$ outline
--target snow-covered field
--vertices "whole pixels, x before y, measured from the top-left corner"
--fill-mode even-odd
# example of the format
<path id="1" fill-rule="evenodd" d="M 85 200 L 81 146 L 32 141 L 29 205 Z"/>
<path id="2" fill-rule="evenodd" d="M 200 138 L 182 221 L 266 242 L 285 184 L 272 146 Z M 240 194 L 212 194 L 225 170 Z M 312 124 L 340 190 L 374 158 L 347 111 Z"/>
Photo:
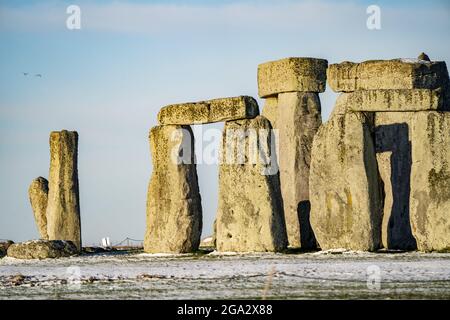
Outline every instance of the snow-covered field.
<path id="1" fill-rule="evenodd" d="M 362 299 L 430 298 L 435 299 L 450 299 L 450 254 L 396 253 L 366 253 L 344 252 L 337 254 L 319 252 L 298 254 L 194 255 L 180 255 L 176 256 L 118 253 L 90 255 L 54 260 L 28 261 L 7 258 L 0 259 L 0 299 L 231 299 L 245 298 L 254 299 L 318 299 L 322 298 L 341 299 L 351 298 Z"/>

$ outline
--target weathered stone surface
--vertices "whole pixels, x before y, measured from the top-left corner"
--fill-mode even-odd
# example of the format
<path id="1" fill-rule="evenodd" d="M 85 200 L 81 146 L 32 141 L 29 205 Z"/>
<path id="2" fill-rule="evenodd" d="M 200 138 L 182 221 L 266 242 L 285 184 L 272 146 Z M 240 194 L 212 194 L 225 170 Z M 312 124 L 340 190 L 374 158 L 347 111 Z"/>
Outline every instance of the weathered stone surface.
<path id="1" fill-rule="evenodd" d="M 328 64 L 327 60 L 312 58 L 302 58 L 292 57 L 274 61 L 266 62 L 258 66 L 258 91 L 260 97 L 266 97 L 275 95 L 279 93 L 299 91 L 310 92 L 324 92 L 326 84 L 326 71 Z"/>
<path id="2" fill-rule="evenodd" d="M 311 249 L 316 247 L 316 241 L 310 225 L 309 178 L 311 151 L 314 136 L 321 124 L 321 107 L 319 98 L 317 93 L 296 92 L 278 94 L 277 118 L 278 128 L 278 158 L 280 170 L 280 179 L 287 232 L 290 246 Z"/>
<path id="3" fill-rule="evenodd" d="M 409 203 L 410 195 L 410 181 L 412 157 L 411 144 L 411 122 L 415 112 L 377 112 L 375 115 L 375 145 L 378 168 L 384 187 L 384 209 L 381 230 L 383 248 L 394 249 L 411 250 L 416 248 L 416 241 L 412 235 L 410 221 L 410 207 Z"/>
<path id="4" fill-rule="evenodd" d="M 33 240 L 25 242 L 14 244 L 8 247 L 7 256 L 19 259 L 39 259 L 56 258 L 72 256 L 78 254 L 78 249 L 74 243 L 70 241 L 58 240 Z"/>
<path id="5" fill-rule="evenodd" d="M 47 228 L 47 218 L 46 213 L 48 198 L 48 181 L 42 177 L 38 177 L 32 181 L 28 191 L 30 202 L 32 207 L 35 220 L 36 224 L 38 228 L 41 239 L 48 239 Z"/>
<path id="6" fill-rule="evenodd" d="M 150 253 L 183 253 L 192 252 L 198 249 L 202 227 L 202 216 L 201 199 L 199 191 L 196 168 L 194 161 L 194 137 L 190 126 L 167 125 L 152 128 L 149 136 L 152 156 L 153 170 L 149 184 L 147 202 L 147 229 L 144 242 L 144 251 Z"/>
<path id="7" fill-rule="evenodd" d="M 253 118 L 259 114 L 258 104 L 254 98 L 247 96 L 241 96 L 237 97 L 225 98 L 190 103 L 176 104 L 163 107 L 158 114 L 158 118 L 159 124 L 164 125 L 170 124 L 179 125 L 200 124 L 249 118 Z"/>
<path id="8" fill-rule="evenodd" d="M 80 212 L 79 191 L 77 162 L 78 134 L 74 131 L 72 132 L 64 130 L 59 132 L 52 132 L 50 135 L 50 151 L 51 157 L 50 161 L 49 188 L 48 201 L 46 214 L 47 218 L 47 231 L 49 240 L 71 240 L 81 251 L 81 229 Z"/>
<path id="9" fill-rule="evenodd" d="M 309 177 L 310 157 L 313 138 L 321 123 L 321 110 L 320 101 L 317 93 L 307 92 L 288 92 L 269 97 L 266 99 L 262 114 L 269 120 L 276 131 L 277 157 L 280 169 L 280 179 L 287 232 L 290 246 L 308 249 L 316 247 L 316 241 L 309 222 L 310 207 L 309 198 Z"/>
<path id="10" fill-rule="evenodd" d="M 360 90 L 349 93 L 342 93 L 337 100 L 335 107 L 334 114 L 343 114 L 349 111 L 389 112 L 435 110 L 448 110 L 450 106 L 445 90 L 441 89 L 429 90 L 431 89 L 403 89 L 387 90 L 383 89 L 381 90 Z"/>
<path id="11" fill-rule="evenodd" d="M 9 246 L 13 244 L 14 242 L 10 240 L 6 240 L 8 241 L 4 241 L 0 242 L 0 258 L 6 256 Z"/>
<path id="12" fill-rule="evenodd" d="M 287 247 L 287 238 L 276 158 L 273 154 L 272 145 L 273 138 L 270 133 L 271 126 L 268 120 L 261 115 L 254 119 L 233 121 L 227 122 L 224 129 L 222 149 L 222 162 L 219 169 L 219 203 L 216 221 L 216 249 L 221 252 L 266 252 L 281 251 Z M 261 158 L 254 158 L 257 143 L 259 147 Z"/>
<path id="13" fill-rule="evenodd" d="M 418 249 L 422 251 L 445 250 L 450 250 L 450 113 L 438 112 L 420 112 L 414 115 L 412 130 L 412 159 L 410 207 L 412 231 L 417 241 Z"/>
<path id="14" fill-rule="evenodd" d="M 330 113 L 329 119 L 331 119 L 337 116 L 341 116 L 351 112 L 349 102 L 348 95 L 345 93 L 340 93 L 337 98 L 331 114 Z"/>
<path id="15" fill-rule="evenodd" d="M 445 62 L 430 62 L 414 59 L 394 59 L 392 60 L 372 60 L 359 63 L 347 62 L 336 64 L 332 64 L 328 67 L 327 76 L 329 86 L 336 92 L 348 92 L 360 90 L 399 89 L 435 89 L 441 87 L 445 87 L 448 83 L 448 72 Z"/>
<path id="16" fill-rule="evenodd" d="M 278 125 L 277 121 L 278 115 L 278 100 L 277 96 L 273 96 L 271 97 L 267 97 L 265 100 L 264 105 L 262 111 L 262 115 L 270 121 L 272 128 L 277 129 L 278 129 Z"/>
<path id="17" fill-rule="evenodd" d="M 311 158 L 310 180 L 311 224 L 320 247 L 324 250 L 340 248 L 355 250 L 371 251 L 379 248 L 380 244 L 381 197 L 379 189 L 375 150 L 371 135 L 372 119 L 363 113 L 347 113 L 349 114 L 334 117 L 320 127 L 314 139 Z"/>

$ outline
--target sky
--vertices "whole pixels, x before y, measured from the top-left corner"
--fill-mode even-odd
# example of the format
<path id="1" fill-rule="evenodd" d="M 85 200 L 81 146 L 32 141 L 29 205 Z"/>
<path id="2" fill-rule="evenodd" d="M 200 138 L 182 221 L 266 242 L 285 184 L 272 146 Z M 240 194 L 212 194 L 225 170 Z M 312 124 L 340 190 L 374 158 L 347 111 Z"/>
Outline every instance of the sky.
<path id="1" fill-rule="evenodd" d="M 0 0 L 0 238 L 21 241 L 39 238 L 27 193 L 29 183 L 38 176 L 48 177 L 49 163 L 49 132 L 56 130 L 76 130 L 79 134 L 79 180 L 83 241 L 85 245 L 98 244 L 102 237 L 109 236 L 113 244 L 125 238 L 143 239 L 145 231 L 147 186 L 152 170 L 148 138 L 148 130 L 157 124 L 156 117 L 160 108 L 169 104 L 230 96 L 249 95 L 257 98 L 261 109 L 264 100 L 258 98 L 256 74 L 258 64 L 290 56 L 323 58 L 333 63 L 374 59 L 415 58 L 424 50 L 432 60 L 450 61 L 450 1 L 333 1 L 329 0 L 309 1 L 201 1 L 10 1 Z M 203 236 L 210 235 L 217 205 L 218 169 L 215 164 L 200 164 L 198 171 L 204 218 Z M 81 11 L 81 29 L 71 30 L 66 27 L 67 6 L 78 5 Z M 328 88 L 321 95 L 323 122 L 328 119 L 337 95 Z M 367 28 L 367 8 L 371 5 L 379 5 L 381 29 L 371 30 Z M 200 129 L 222 129 L 223 123 L 207 125 Z M 197 141 L 203 137 L 196 131 Z"/>

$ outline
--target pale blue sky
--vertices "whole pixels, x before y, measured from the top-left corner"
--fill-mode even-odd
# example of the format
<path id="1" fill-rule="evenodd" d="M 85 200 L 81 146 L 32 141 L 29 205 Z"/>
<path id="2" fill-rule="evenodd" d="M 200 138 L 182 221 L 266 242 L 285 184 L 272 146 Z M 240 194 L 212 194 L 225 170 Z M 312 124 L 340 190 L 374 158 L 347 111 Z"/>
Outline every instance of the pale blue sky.
<path id="1" fill-rule="evenodd" d="M 37 176 L 48 176 L 49 157 L 48 138 L 50 131 L 64 129 L 79 131 L 79 170 L 83 240 L 85 244 L 98 243 L 101 237 L 110 236 L 113 242 L 129 237 L 143 239 L 145 228 L 145 209 L 147 186 L 151 171 L 151 161 L 147 137 L 149 129 L 156 124 L 156 115 L 160 107 L 172 103 L 246 94 L 257 97 L 256 71 L 258 63 L 290 56 L 310 56 L 328 59 L 330 63 L 417 56 L 423 50 L 434 60 L 450 61 L 450 4 L 446 1 L 368 1 L 106 1 L 0 1 L 0 204 L 0 237 L 19 241 L 38 237 L 27 195 L 28 184 Z M 217 166 L 200 165 L 198 169 L 204 212 L 204 235 L 210 234 L 217 201 Z M 77 3 L 81 9 L 81 30 L 71 31 L 66 28 L 66 6 Z M 381 7 L 381 30 L 371 31 L 366 28 L 366 7 L 375 3 Z M 324 121 L 330 114 L 336 95 L 328 90 L 321 95 Z M 23 76 L 21 72 L 42 73 L 42 78 Z M 210 127 L 221 128 L 220 123 Z"/>

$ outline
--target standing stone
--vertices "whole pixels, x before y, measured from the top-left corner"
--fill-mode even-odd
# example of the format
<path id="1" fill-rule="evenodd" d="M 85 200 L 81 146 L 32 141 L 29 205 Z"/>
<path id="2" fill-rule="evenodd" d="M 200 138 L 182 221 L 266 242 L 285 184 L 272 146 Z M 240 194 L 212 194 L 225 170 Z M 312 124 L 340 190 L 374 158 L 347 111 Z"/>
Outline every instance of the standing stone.
<path id="1" fill-rule="evenodd" d="M 390 249 L 411 250 L 416 249 L 416 241 L 412 235 L 410 221 L 410 203 L 409 205 L 411 183 L 410 179 L 411 173 L 412 156 L 411 143 L 411 122 L 415 112 L 377 112 L 375 115 L 375 137 L 376 153 L 378 168 L 384 188 L 384 209 L 381 230 L 383 247 Z"/>
<path id="2" fill-rule="evenodd" d="M 314 139 L 311 158 L 310 182 L 311 224 L 320 247 L 324 250 L 330 249 L 343 248 L 354 250 L 371 251 L 378 249 L 380 244 L 381 201 L 375 152 L 371 134 L 372 121 L 369 116 L 363 113 L 349 113 L 345 115 L 337 115 L 321 126 Z"/>
<path id="3" fill-rule="evenodd" d="M 147 228 L 144 243 L 144 251 L 150 253 L 186 253 L 195 251 L 199 247 L 202 228 L 202 216 L 201 199 L 199 191 L 194 150 L 194 137 L 190 126 L 170 125 L 152 127 L 149 137 L 152 156 L 153 170 L 149 184 L 147 202 Z"/>
<path id="4" fill-rule="evenodd" d="M 414 117 L 412 129 L 412 159 L 411 184 L 411 196 L 410 203 L 412 231 L 417 241 L 418 249 L 422 251 L 443 250 L 450 250 L 450 113 L 440 112 L 418 112 Z"/>
<path id="5" fill-rule="evenodd" d="M 269 121 L 261 115 L 253 119 L 226 122 L 223 137 L 222 162 L 219 169 L 219 203 L 216 224 L 216 244 L 218 252 L 273 252 L 285 250 L 287 244 L 287 238 L 276 158 L 273 154 L 272 145 L 273 138 L 270 132 L 271 127 Z"/>
<path id="6" fill-rule="evenodd" d="M 49 185 L 48 203 L 46 212 L 47 218 L 47 231 L 49 240 L 68 240 L 73 242 L 80 251 L 82 247 L 81 240 L 81 227 L 80 214 L 79 191 L 77 164 L 78 133 L 74 131 L 68 131 L 64 130 L 59 132 L 52 132 L 50 135 L 50 151 L 51 157 L 50 162 Z"/>
<path id="7" fill-rule="evenodd" d="M 260 96 L 266 99 L 262 113 L 271 123 L 276 132 L 277 156 L 280 168 L 280 180 L 289 245 L 298 248 L 311 249 L 316 247 L 316 241 L 309 222 L 310 207 L 309 196 L 309 178 L 310 156 L 313 138 L 321 123 L 320 104 L 318 93 L 325 91 L 327 62 L 323 59 L 309 58 L 288 58 L 264 63 L 258 66 L 258 87 Z"/>
<path id="8" fill-rule="evenodd" d="M 328 60 L 313 58 L 292 57 L 264 63 L 258 66 L 258 90 L 259 96 L 265 98 L 280 93 L 301 91 L 308 92 L 324 92 L 326 83 L 326 71 L 328 64 Z"/>
<path id="9" fill-rule="evenodd" d="M 278 97 L 277 116 L 279 142 L 278 147 L 278 158 L 280 170 L 280 180 L 289 245 L 293 247 L 300 247 L 306 249 L 316 248 L 316 241 L 310 225 L 309 178 L 311 151 L 314 136 L 321 124 L 321 107 L 319 98 L 317 93 L 305 92 L 292 92 L 290 93 L 280 93 Z"/>
<path id="10" fill-rule="evenodd" d="M 35 221 L 38 228 L 41 239 L 48 239 L 47 226 L 47 218 L 46 213 L 48 198 L 48 181 L 42 177 L 38 177 L 32 181 L 28 191 L 29 195 L 30 202 L 33 210 Z"/>
<path id="11" fill-rule="evenodd" d="M 278 97 L 276 96 L 266 97 L 262 112 L 262 115 L 269 120 L 273 129 L 279 129 L 278 122 L 277 123 L 278 113 Z"/>

